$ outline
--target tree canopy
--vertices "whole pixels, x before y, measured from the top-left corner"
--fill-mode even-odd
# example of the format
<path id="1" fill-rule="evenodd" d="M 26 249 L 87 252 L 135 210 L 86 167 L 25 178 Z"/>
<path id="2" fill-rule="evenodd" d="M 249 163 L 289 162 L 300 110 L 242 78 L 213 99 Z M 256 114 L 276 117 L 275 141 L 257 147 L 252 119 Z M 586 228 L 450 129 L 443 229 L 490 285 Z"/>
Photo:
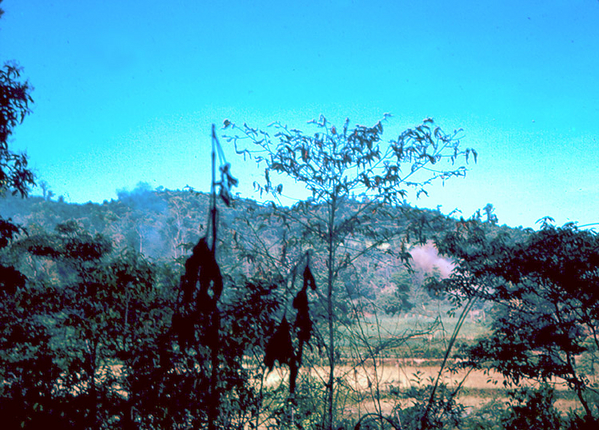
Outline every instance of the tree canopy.
<path id="1" fill-rule="evenodd" d="M 474 298 L 495 304 L 495 315 L 490 334 L 467 351 L 468 364 L 481 369 L 489 366 L 503 374 L 507 381 L 517 384 L 526 379 L 546 384 L 558 377 L 576 392 L 585 413 L 584 419 L 594 423 L 599 417 L 597 402 L 598 389 L 586 376 L 594 373 L 593 364 L 598 359 L 599 339 L 597 332 L 599 325 L 599 238 L 595 232 L 579 229 L 572 223 L 559 228 L 546 223 L 540 231 L 528 231 L 526 236 L 515 239 L 507 234 L 487 235 L 483 223 L 473 220 L 458 224 L 457 229 L 437 242 L 440 251 L 455 258 L 456 267 L 451 276 L 437 285 L 457 303 Z"/>
<path id="2" fill-rule="evenodd" d="M 33 101 L 30 94 L 32 88 L 28 82 L 20 80 L 21 69 L 16 65 L 7 63 L 0 70 L 0 194 L 9 190 L 16 194 L 27 195 L 29 187 L 34 184 L 34 175 L 29 168 L 26 155 L 14 152 L 9 148 L 8 141 L 13 132 L 14 127 L 23 122 L 24 118 L 30 113 L 30 105 Z"/>

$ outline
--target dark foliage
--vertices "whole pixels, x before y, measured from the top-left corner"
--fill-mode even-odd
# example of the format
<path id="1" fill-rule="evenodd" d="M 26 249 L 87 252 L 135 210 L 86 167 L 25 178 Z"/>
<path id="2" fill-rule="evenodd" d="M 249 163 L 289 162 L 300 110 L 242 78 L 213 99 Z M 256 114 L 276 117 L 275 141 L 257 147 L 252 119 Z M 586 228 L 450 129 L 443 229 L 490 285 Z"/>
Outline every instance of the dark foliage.
<path id="1" fill-rule="evenodd" d="M 276 361 L 280 364 L 290 365 L 295 358 L 295 354 L 291 337 L 291 328 L 285 316 L 281 322 L 267 344 L 265 352 L 264 361 L 269 370 L 272 370 Z"/>
<path id="2" fill-rule="evenodd" d="M 492 237 L 487 235 L 485 225 L 475 220 L 464 223 L 438 243 L 439 250 L 456 258 L 458 266 L 451 277 L 440 284 L 457 304 L 467 299 L 482 299 L 495 304 L 495 318 L 490 336 L 481 340 L 468 351 L 469 365 L 479 368 L 491 367 L 502 373 L 507 381 L 518 384 L 523 380 L 533 380 L 543 383 L 558 378 L 566 382 L 577 395 L 584 411 L 583 416 L 590 419 L 599 415 L 598 407 L 592 399 L 596 389 L 586 377 L 585 360 L 593 359 L 599 346 L 596 332 L 599 320 L 599 240 L 595 232 L 578 230 L 573 224 L 558 228 L 547 225 L 538 232 L 531 232 L 518 239 L 502 234 Z"/>
<path id="3" fill-rule="evenodd" d="M 534 430 L 559 429 L 561 425 L 560 414 L 553 405 L 554 401 L 554 393 L 553 389 L 546 385 L 542 385 L 539 389 L 528 388 L 524 388 L 510 393 L 512 400 L 506 416 L 503 421 L 505 429 L 524 430 Z"/>
<path id="4" fill-rule="evenodd" d="M 8 146 L 8 139 L 12 135 L 14 127 L 22 122 L 26 115 L 30 113 L 29 105 L 33 102 L 30 95 L 31 89 L 29 83 L 20 81 L 20 68 L 12 64 L 5 64 L 0 70 L 0 194 L 10 190 L 14 194 L 18 193 L 22 196 L 27 195 L 29 187 L 34 184 L 34 175 L 28 167 L 27 157 L 23 154 L 19 154 L 10 150 Z"/>

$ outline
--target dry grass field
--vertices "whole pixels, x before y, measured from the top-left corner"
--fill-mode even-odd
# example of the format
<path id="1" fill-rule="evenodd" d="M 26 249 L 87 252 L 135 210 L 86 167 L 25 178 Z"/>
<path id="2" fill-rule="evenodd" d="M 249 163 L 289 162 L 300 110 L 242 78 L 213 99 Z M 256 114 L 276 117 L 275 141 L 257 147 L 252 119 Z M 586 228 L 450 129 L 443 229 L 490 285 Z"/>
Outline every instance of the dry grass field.
<path id="1" fill-rule="evenodd" d="M 422 402 L 422 398 L 409 397 L 416 392 L 415 388 L 422 388 L 433 383 L 438 375 L 442 360 L 439 356 L 439 351 L 443 352 L 458 319 L 444 316 L 432 335 L 418 338 L 412 344 L 406 343 L 402 347 L 387 351 L 384 358 L 378 357 L 375 362 L 371 359 L 359 365 L 347 358 L 336 368 L 336 374 L 340 382 L 340 398 L 344 399 L 341 406 L 345 414 L 355 417 L 368 413 L 381 413 L 389 415 L 398 407 L 403 408 L 411 406 L 417 401 Z M 463 369 L 453 370 L 449 363 L 439 380 L 451 391 L 461 384 L 457 400 L 467 411 L 474 411 L 492 402 L 506 402 L 509 398 L 508 391 L 519 387 L 507 384 L 502 376 L 495 372 L 478 370 L 469 372 Z M 422 328 L 433 323 L 436 319 L 419 315 L 407 315 L 400 318 L 387 317 L 365 322 L 364 333 L 377 341 L 382 341 L 399 333 L 406 333 L 415 327 Z M 555 407 L 565 413 L 572 409 L 577 409 L 580 405 L 576 398 L 562 381 L 554 381 L 553 385 L 556 391 Z M 488 324 L 479 320 L 469 319 L 463 326 L 459 336 L 460 340 L 470 342 L 488 332 Z M 323 385 L 328 376 L 328 369 L 324 366 L 304 366 L 300 371 L 300 380 L 308 378 Z M 275 387 L 287 380 L 287 372 L 284 368 L 273 370 L 265 379 L 265 386 Z M 440 316 L 445 312 L 440 312 L 436 314 Z M 595 375 L 599 375 L 598 367 Z"/>
<path id="2" fill-rule="evenodd" d="M 403 360 L 386 359 L 375 367 L 371 365 L 355 368 L 346 365 L 338 367 L 337 374 L 347 385 L 346 403 L 342 406 L 346 414 L 355 418 L 368 413 L 381 412 L 389 416 L 397 407 L 402 408 L 408 407 L 423 399 L 412 398 L 405 394 L 412 387 L 417 388 L 434 381 L 439 371 L 439 366 L 411 364 L 406 365 Z M 456 372 L 446 371 L 440 379 L 450 389 L 462 384 L 457 401 L 468 411 L 476 410 L 491 402 L 508 400 L 508 390 L 519 387 L 504 384 L 504 378 L 495 372 L 473 371 L 460 370 Z M 554 386 L 558 394 L 555 404 L 556 408 L 564 413 L 577 408 L 581 405 L 564 384 L 556 381 Z M 274 370 L 266 378 L 266 386 L 275 387 L 287 378 L 287 372 L 283 370 Z M 309 376 L 319 381 L 325 381 L 327 369 L 323 367 L 316 367 L 311 369 L 304 369 L 304 378 L 309 371 Z"/>

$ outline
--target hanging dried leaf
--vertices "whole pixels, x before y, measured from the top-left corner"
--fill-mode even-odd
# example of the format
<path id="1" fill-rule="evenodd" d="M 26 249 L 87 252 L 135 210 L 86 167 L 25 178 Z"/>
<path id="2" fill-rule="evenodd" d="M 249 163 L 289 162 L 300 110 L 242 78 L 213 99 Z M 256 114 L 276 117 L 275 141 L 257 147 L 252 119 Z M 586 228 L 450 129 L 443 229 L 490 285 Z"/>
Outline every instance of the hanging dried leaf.
<path id="1" fill-rule="evenodd" d="M 178 312 L 173 315 L 172 322 L 172 330 L 175 334 L 179 343 L 180 347 L 184 349 L 193 343 L 195 335 L 194 324 L 192 320 L 188 317 L 181 313 Z"/>
<path id="2" fill-rule="evenodd" d="M 222 292 L 223 286 L 223 280 L 219 265 L 214 257 L 214 253 L 208 252 L 208 255 L 205 256 L 205 260 L 201 263 L 199 279 L 200 285 L 200 295 L 211 297 L 211 300 L 216 304 Z"/>
<path id="3" fill-rule="evenodd" d="M 308 285 L 314 292 L 316 289 L 316 283 L 314 278 L 308 265 L 307 264 L 303 274 L 304 280 L 304 284 L 303 289 L 306 289 Z"/>
<path id="4" fill-rule="evenodd" d="M 292 343 L 290 331 L 290 326 L 286 318 L 284 316 L 283 319 L 272 337 L 267 344 L 265 353 L 264 362 L 270 371 L 274 366 L 275 361 L 277 361 L 281 364 L 285 364 L 289 365 L 295 359 L 293 346 Z"/>
<path id="5" fill-rule="evenodd" d="M 313 324 L 309 314 L 309 307 L 306 287 L 304 287 L 297 294 L 293 301 L 293 306 L 297 311 L 295 326 L 298 330 L 298 338 L 301 342 L 308 343 L 311 337 Z"/>
<path id="6" fill-rule="evenodd" d="M 193 296 L 198 280 L 199 272 L 203 262 L 209 257 L 210 253 L 206 239 L 207 238 L 201 238 L 199 242 L 195 246 L 192 251 L 192 255 L 185 261 L 185 272 L 181 279 L 181 281 L 184 297 L 183 295 L 184 304 L 188 304 L 193 300 Z"/>

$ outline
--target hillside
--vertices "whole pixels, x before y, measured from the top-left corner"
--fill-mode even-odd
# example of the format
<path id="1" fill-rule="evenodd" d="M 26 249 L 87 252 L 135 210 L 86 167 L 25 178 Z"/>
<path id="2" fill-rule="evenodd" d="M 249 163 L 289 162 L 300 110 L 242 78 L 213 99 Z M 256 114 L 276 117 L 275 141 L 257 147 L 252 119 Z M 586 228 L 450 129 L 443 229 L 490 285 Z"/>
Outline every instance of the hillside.
<path id="1" fill-rule="evenodd" d="M 205 232 L 209 207 L 209 194 L 190 191 L 174 191 L 161 188 L 154 190 L 141 185 L 131 192 L 120 191 L 117 199 L 101 203 L 75 204 L 35 197 L 26 199 L 10 196 L 0 200 L 0 215 L 9 218 L 32 232 L 39 228 L 50 232 L 59 224 L 73 219 L 91 233 L 99 233 L 108 237 L 117 249 L 129 247 L 142 253 L 151 259 L 163 261 L 186 258 L 190 249 Z M 264 271 L 281 268 L 278 259 L 283 251 L 289 265 L 311 245 L 302 242 L 300 226 L 292 222 L 284 223 L 280 217 L 274 217 L 272 207 L 247 199 L 236 199 L 229 208 L 221 203 L 219 211 L 219 257 L 229 273 L 243 273 L 252 270 Z M 420 286 L 425 276 L 435 271 L 446 277 L 452 268 L 450 262 L 438 256 L 434 247 L 426 243 L 426 238 L 454 227 L 455 221 L 436 212 L 403 206 L 394 209 L 393 228 L 402 232 L 402 238 L 409 241 L 408 247 L 413 259 L 412 263 L 415 273 L 409 276 L 411 283 Z M 397 240 L 381 246 L 355 261 L 353 269 L 343 273 L 341 279 L 350 294 L 372 298 L 389 289 L 394 276 L 406 276 L 405 268 L 394 251 L 402 244 Z M 356 210 L 360 202 L 348 202 L 345 211 Z M 374 224 L 380 228 L 384 227 L 382 222 Z M 367 238 L 356 238 L 365 242 Z"/>

